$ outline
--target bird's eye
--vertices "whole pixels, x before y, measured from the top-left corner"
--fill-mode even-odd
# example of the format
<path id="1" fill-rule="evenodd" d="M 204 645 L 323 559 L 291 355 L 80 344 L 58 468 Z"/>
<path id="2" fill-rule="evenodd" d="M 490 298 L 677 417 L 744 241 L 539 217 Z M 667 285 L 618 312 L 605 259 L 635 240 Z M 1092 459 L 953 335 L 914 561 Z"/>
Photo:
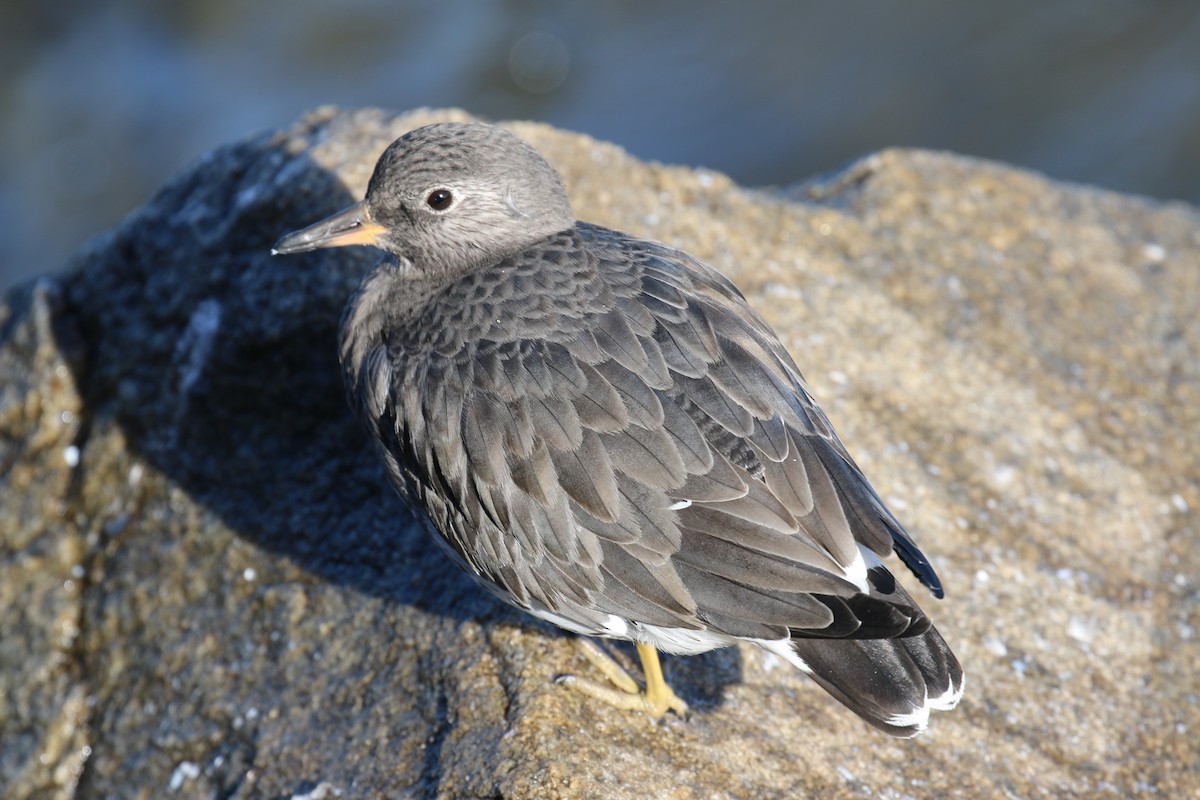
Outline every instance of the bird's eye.
<path id="1" fill-rule="evenodd" d="M 450 207 L 453 201 L 453 195 L 448 189 L 436 189 L 429 194 L 426 199 L 427 205 L 434 210 L 439 211 L 443 211 Z"/>

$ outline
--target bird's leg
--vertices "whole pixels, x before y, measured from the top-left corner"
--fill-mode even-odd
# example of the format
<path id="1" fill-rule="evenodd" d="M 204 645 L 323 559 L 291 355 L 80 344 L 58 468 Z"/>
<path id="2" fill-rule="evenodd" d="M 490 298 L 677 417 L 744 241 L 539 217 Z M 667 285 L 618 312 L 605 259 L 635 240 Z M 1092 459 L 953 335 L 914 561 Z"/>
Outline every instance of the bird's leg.
<path id="1" fill-rule="evenodd" d="M 622 667 L 589 639 L 580 638 L 579 643 L 581 654 L 603 673 L 616 688 L 602 685 L 570 675 L 559 677 L 558 682 L 566 684 L 587 695 L 621 709 L 641 711 L 659 719 L 669 710 L 681 716 L 688 715 L 688 706 L 665 682 L 656 649 L 650 644 L 636 643 L 646 681 L 646 688 L 644 692 Z"/>
<path id="2" fill-rule="evenodd" d="M 638 695 L 641 691 L 640 687 L 623 666 L 610 656 L 591 639 L 587 638 L 579 638 L 577 642 L 581 654 L 595 667 L 618 689 L 625 694 Z M 612 692 L 611 687 L 597 686 L 605 692 Z M 587 694 L 589 690 L 578 687 Z M 565 681 L 570 685 L 575 681 Z M 591 683 L 585 681 L 581 683 Z"/>
<path id="3" fill-rule="evenodd" d="M 660 718 L 668 709 L 683 717 L 688 714 L 688 705 L 675 694 L 665 680 L 656 648 L 652 645 L 640 643 L 636 644 L 642 663 L 646 682 L 645 699 L 650 713 Z"/>

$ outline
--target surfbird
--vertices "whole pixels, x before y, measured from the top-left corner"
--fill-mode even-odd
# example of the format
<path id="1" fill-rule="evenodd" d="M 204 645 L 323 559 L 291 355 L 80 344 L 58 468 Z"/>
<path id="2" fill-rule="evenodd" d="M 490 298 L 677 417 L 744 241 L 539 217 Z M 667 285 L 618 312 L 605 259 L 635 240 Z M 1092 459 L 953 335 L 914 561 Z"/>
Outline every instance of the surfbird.
<path id="1" fill-rule="evenodd" d="M 726 277 L 680 250 L 575 219 L 559 175 L 532 146 L 502 128 L 480 123 L 448 123 L 418 128 L 389 145 L 376 165 L 364 201 L 278 241 L 275 254 L 349 245 L 373 245 L 387 253 L 349 301 L 340 328 L 340 359 L 348 395 L 393 483 L 407 500 L 426 512 L 438 539 L 452 559 L 501 599 L 572 632 L 634 641 L 644 666 L 645 692 L 623 672 L 607 670 L 618 688 L 568 678 L 586 693 L 658 716 L 687 709 L 664 681 L 656 650 L 690 655 L 741 642 L 753 643 L 794 665 L 869 723 L 895 736 L 913 736 L 926 726 L 930 711 L 952 709 L 962 696 L 963 672 L 944 640 L 882 561 L 893 553 L 938 598 L 944 591 L 931 565 L 849 456 L 779 339 Z"/>

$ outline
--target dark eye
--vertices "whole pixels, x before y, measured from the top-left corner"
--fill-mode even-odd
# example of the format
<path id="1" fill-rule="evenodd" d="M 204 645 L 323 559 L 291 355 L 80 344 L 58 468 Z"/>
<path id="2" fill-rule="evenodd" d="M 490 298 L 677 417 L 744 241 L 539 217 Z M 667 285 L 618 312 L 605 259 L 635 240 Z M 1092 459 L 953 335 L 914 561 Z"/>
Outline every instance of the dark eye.
<path id="1" fill-rule="evenodd" d="M 438 189 L 433 191 L 427 196 L 426 201 L 429 207 L 438 211 L 443 211 L 450 207 L 453 201 L 453 195 L 448 189 Z"/>

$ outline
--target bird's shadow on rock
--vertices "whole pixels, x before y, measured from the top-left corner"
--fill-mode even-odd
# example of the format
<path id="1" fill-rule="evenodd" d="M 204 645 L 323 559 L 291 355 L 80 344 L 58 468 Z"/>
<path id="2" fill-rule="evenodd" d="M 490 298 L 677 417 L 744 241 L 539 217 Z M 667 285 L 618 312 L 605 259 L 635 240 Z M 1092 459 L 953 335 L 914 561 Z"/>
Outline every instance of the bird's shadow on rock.
<path id="1" fill-rule="evenodd" d="M 340 312 L 362 276 L 380 259 L 378 252 L 361 247 L 272 258 L 269 248 L 282 234 L 302 227 L 356 201 L 338 177 L 305 156 L 287 154 L 279 140 L 267 135 L 215 151 L 178 177 L 113 233 L 84 251 L 65 287 L 66 312 L 89 349 L 79 382 L 90 414 L 117 420 L 130 446 L 244 539 L 288 559 L 321 580 L 461 622 L 469 619 L 491 624 L 528 619 L 491 597 L 448 560 L 389 486 L 344 398 L 336 348 Z M 735 650 L 698 657 L 694 667 L 715 666 L 712 670 L 676 669 L 684 699 L 718 703 L 722 686 L 741 678 Z"/>

